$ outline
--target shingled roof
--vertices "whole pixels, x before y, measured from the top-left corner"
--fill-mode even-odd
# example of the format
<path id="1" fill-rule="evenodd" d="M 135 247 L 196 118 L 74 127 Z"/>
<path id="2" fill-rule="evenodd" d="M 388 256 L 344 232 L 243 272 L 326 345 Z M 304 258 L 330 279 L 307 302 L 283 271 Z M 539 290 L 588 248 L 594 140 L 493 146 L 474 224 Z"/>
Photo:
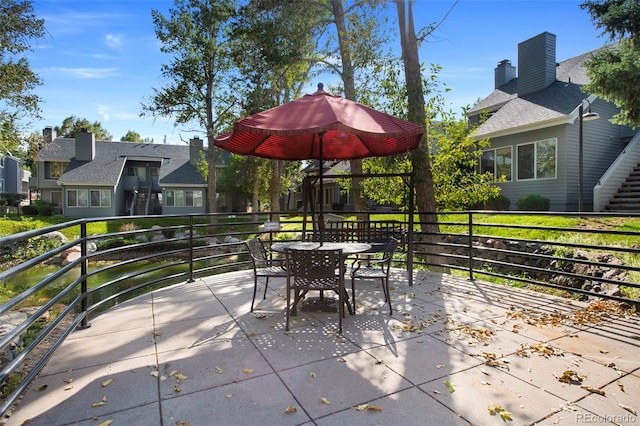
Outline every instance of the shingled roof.
<path id="1" fill-rule="evenodd" d="M 556 64 L 556 80 L 543 90 L 522 96 L 518 96 L 517 89 L 517 78 L 497 88 L 489 95 L 469 110 L 468 115 L 472 116 L 484 111 L 492 113 L 488 119 L 477 128 L 474 137 L 483 138 L 528 127 L 534 128 L 556 120 L 570 120 L 570 115 L 587 95 L 580 88 L 589 81 L 583 63 L 596 51 L 592 51 L 569 59 Z"/>
<path id="2" fill-rule="evenodd" d="M 80 161 L 76 159 L 75 139 L 63 138 L 58 138 L 43 147 L 36 157 L 35 161 L 53 161 L 70 162 L 59 180 L 61 184 L 67 185 L 71 184 L 116 185 L 123 173 L 125 162 L 129 159 L 155 161 L 161 161 L 159 180 L 159 185 L 205 185 L 206 181 L 202 175 L 190 161 L 190 150 L 188 146 L 142 143 L 103 141 L 95 141 L 95 156 L 93 161 Z"/>

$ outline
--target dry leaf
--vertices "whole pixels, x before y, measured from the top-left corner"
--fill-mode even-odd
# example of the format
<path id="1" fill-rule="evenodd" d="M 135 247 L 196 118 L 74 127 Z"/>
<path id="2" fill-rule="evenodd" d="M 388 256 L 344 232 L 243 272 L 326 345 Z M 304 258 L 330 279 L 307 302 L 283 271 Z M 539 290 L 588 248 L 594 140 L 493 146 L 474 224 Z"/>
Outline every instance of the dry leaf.
<path id="1" fill-rule="evenodd" d="M 223 372 L 223 370 L 221 368 L 217 367 L 215 367 L 215 372 L 219 374 L 222 374 Z"/>
<path id="2" fill-rule="evenodd" d="M 37 391 L 42 391 L 48 388 L 48 385 L 46 384 L 44 384 L 35 388 L 33 389 Z"/>
<path id="3" fill-rule="evenodd" d="M 382 407 L 374 405 L 369 405 L 367 408 L 367 410 L 376 411 L 382 411 Z"/>
<path id="4" fill-rule="evenodd" d="M 317 376 L 318 375 L 314 372 L 311 372 L 310 375 L 311 378 L 316 378 Z"/>
<path id="5" fill-rule="evenodd" d="M 175 426 L 190 426 L 189 422 L 183 421 L 179 421 L 178 423 L 177 421 Z"/>
<path id="6" fill-rule="evenodd" d="M 250 374 L 254 372 L 254 370 L 249 368 L 245 368 L 241 371 L 246 374 Z"/>
<path id="7" fill-rule="evenodd" d="M 93 402 L 92 407 L 94 407 L 94 408 L 106 405 L 106 402 L 102 401 L 94 403 Z"/>
<path id="8" fill-rule="evenodd" d="M 605 396 L 605 391 L 600 389 L 594 388 L 590 386 L 582 385 L 581 388 L 586 390 L 592 393 L 595 393 L 600 395 Z"/>
<path id="9" fill-rule="evenodd" d="M 111 420 L 107 420 L 98 425 L 99 426 L 110 426 L 113 422 L 113 420 L 109 419 Z"/>
<path id="10" fill-rule="evenodd" d="M 232 398 L 233 396 L 233 394 L 229 393 L 224 396 L 227 398 Z"/>
<path id="11" fill-rule="evenodd" d="M 285 409 L 285 413 L 289 414 L 294 413 L 298 412 L 297 411 L 296 407 L 290 406 Z"/>
<path id="12" fill-rule="evenodd" d="M 436 368 L 439 369 L 443 368 L 447 365 L 442 364 L 438 364 L 437 366 L 436 364 Z"/>
<path id="13" fill-rule="evenodd" d="M 187 379 L 189 377 L 187 376 L 179 373 L 175 376 L 178 381 L 183 381 Z"/>
<path id="14" fill-rule="evenodd" d="M 368 408 L 368 404 L 362 404 L 355 407 L 358 411 L 363 411 L 367 409 Z"/>
<path id="15" fill-rule="evenodd" d="M 637 412 L 636 411 L 633 407 L 621 404 L 619 404 L 620 407 L 633 414 L 637 416 Z"/>
<path id="16" fill-rule="evenodd" d="M 507 411 L 500 405 L 496 405 L 492 403 L 487 406 L 490 416 L 494 416 L 498 415 L 503 421 L 512 421 L 511 413 Z"/>
<path id="17" fill-rule="evenodd" d="M 625 392 L 624 387 L 624 385 L 619 381 L 617 381 L 617 385 L 622 392 Z"/>
<path id="18" fill-rule="evenodd" d="M 159 377 L 159 373 L 156 369 L 156 371 L 152 371 L 150 374 L 155 377 Z"/>
<path id="19" fill-rule="evenodd" d="M 173 370 L 169 373 L 169 377 L 170 377 L 176 374 L 177 372 L 177 370 Z"/>
<path id="20" fill-rule="evenodd" d="M 105 387 L 109 385 L 113 382 L 113 379 L 110 378 L 102 382 L 102 387 Z"/>
<path id="21" fill-rule="evenodd" d="M 174 392 L 178 393 L 182 390 L 181 389 L 178 385 L 174 385 Z"/>
<path id="22" fill-rule="evenodd" d="M 63 389 L 66 391 L 73 389 L 73 386 L 69 385 L 70 386 L 67 386 Z"/>
<path id="23" fill-rule="evenodd" d="M 330 401 L 328 399 L 323 397 L 324 398 L 321 398 L 322 403 L 326 405 L 330 405 Z"/>
<path id="24" fill-rule="evenodd" d="M 67 378 L 63 380 L 65 383 L 70 383 L 74 380 L 71 378 Z"/>
<path id="25" fill-rule="evenodd" d="M 152 334 L 157 337 L 158 336 L 162 336 L 162 332 L 160 331 L 154 331 Z"/>
<path id="26" fill-rule="evenodd" d="M 384 364 L 384 360 L 382 359 L 377 359 L 375 363 L 377 365 Z"/>

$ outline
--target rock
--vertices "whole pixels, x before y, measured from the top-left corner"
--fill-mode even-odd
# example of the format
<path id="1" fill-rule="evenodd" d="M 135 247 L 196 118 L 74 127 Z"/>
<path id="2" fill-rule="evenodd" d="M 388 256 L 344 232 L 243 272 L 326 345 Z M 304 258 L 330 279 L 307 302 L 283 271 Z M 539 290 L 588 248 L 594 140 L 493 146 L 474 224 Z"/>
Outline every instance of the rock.
<path id="1" fill-rule="evenodd" d="M 227 235 L 224 239 L 224 242 L 227 243 L 235 243 L 240 242 L 240 240 L 234 237 L 228 236 Z"/>
<path id="2" fill-rule="evenodd" d="M 60 241 L 60 243 L 64 244 L 67 242 L 67 238 L 61 232 L 57 231 L 51 231 L 53 232 L 46 233 L 42 235 L 41 234 L 41 238 L 54 239 L 56 239 Z"/>

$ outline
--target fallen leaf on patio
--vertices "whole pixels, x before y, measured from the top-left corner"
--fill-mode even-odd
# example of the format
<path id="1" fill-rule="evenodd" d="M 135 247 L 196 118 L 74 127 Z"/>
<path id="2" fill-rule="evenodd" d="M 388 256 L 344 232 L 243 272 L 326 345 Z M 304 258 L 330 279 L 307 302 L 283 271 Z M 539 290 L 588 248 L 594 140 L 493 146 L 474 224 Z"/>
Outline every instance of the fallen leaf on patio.
<path id="1" fill-rule="evenodd" d="M 227 398 L 232 398 L 233 396 L 233 394 L 229 393 L 224 396 Z"/>
<path id="2" fill-rule="evenodd" d="M 330 401 L 326 398 L 322 397 L 321 399 L 322 403 L 326 405 L 330 405 Z"/>
<path id="3" fill-rule="evenodd" d="M 582 383 L 586 377 L 583 375 L 578 374 L 576 371 L 572 370 L 567 370 L 563 372 L 563 374 L 559 377 L 558 377 L 554 374 L 558 381 L 569 384 L 573 384 Z"/>
<path id="4" fill-rule="evenodd" d="M 600 350 L 599 352 L 603 354 L 607 354 L 610 352 L 605 350 Z"/>
<path id="5" fill-rule="evenodd" d="M 633 414 L 637 416 L 637 412 L 633 407 L 622 404 L 619 404 L 620 407 Z"/>
<path id="6" fill-rule="evenodd" d="M 74 380 L 71 378 L 67 378 L 63 380 L 65 383 L 70 383 Z"/>
<path id="7" fill-rule="evenodd" d="M 177 372 L 177 370 L 173 370 L 169 373 L 169 377 L 170 377 L 174 376 Z"/>
<path id="8" fill-rule="evenodd" d="M 190 426 L 189 422 L 187 422 L 179 421 L 178 423 L 177 421 L 175 426 Z"/>
<path id="9" fill-rule="evenodd" d="M 490 373 L 486 370 L 483 368 L 480 369 L 480 370 L 483 374 L 488 375 L 490 375 Z"/>
<path id="10" fill-rule="evenodd" d="M 99 426 L 110 426 L 113 422 L 113 420 L 107 420 L 103 422 L 98 425 Z"/>
<path id="11" fill-rule="evenodd" d="M 442 364 L 438 364 L 437 366 L 436 364 L 436 368 L 439 369 L 443 368 L 447 365 Z"/>
<path id="12" fill-rule="evenodd" d="M 447 388 L 451 394 L 452 393 L 456 391 L 455 390 L 453 386 L 448 379 L 444 383 Z"/>
<path id="13" fill-rule="evenodd" d="M 481 384 L 490 386 L 492 384 L 489 382 L 485 381 L 481 381 Z"/>
<path id="14" fill-rule="evenodd" d="M 355 407 L 358 411 L 363 411 L 367 409 L 369 405 L 367 404 L 362 404 Z"/>
<path id="15" fill-rule="evenodd" d="M 595 393 L 600 395 L 605 396 L 605 391 L 604 391 L 600 389 L 594 388 L 590 386 L 582 385 L 581 388 L 586 390 L 592 393 Z"/>
<path id="16" fill-rule="evenodd" d="M 46 384 L 42 384 L 44 385 L 39 386 L 33 389 L 36 391 L 42 391 L 46 389 L 47 389 L 48 385 Z"/>
<path id="17" fill-rule="evenodd" d="M 298 412 L 297 411 L 296 407 L 290 406 L 285 409 L 285 413 L 289 414 L 294 413 Z"/>
<path id="18" fill-rule="evenodd" d="M 367 408 L 367 410 L 376 411 L 382 411 L 382 407 L 374 405 L 369 405 Z"/>
<path id="19" fill-rule="evenodd" d="M 221 368 L 217 367 L 215 367 L 215 372 L 218 374 L 222 374 L 223 372 L 223 370 Z"/>
<path id="20" fill-rule="evenodd" d="M 624 387 L 624 386 L 621 382 L 617 381 L 617 385 L 622 392 L 625 392 Z"/>
<path id="21" fill-rule="evenodd" d="M 153 336 L 161 336 L 162 334 L 162 332 L 160 331 L 155 331 L 151 334 L 153 334 Z"/>
<path id="22" fill-rule="evenodd" d="M 433 390 L 433 393 L 437 394 L 441 394 L 441 392 L 437 390 Z"/>
<path id="23" fill-rule="evenodd" d="M 500 415 L 498 416 L 504 421 L 512 421 L 511 413 L 505 410 L 502 406 L 498 405 L 495 405 L 491 403 L 488 407 L 489 414 L 492 416 Z"/>
<path id="24" fill-rule="evenodd" d="M 110 378 L 102 382 L 102 387 L 105 387 L 109 385 L 113 382 L 113 379 Z"/>
<path id="25" fill-rule="evenodd" d="M 106 405 L 106 402 L 102 401 L 98 401 L 100 402 L 93 403 L 92 406 L 93 407 L 95 408 Z"/>
<path id="26" fill-rule="evenodd" d="M 311 372 L 310 375 L 311 378 L 316 378 L 317 376 L 318 375 L 314 372 Z"/>
<path id="27" fill-rule="evenodd" d="M 73 386 L 69 385 L 70 386 L 67 386 L 63 389 L 66 391 L 73 389 Z"/>
<path id="28" fill-rule="evenodd" d="M 187 379 L 189 377 L 187 376 L 179 373 L 175 376 L 178 381 L 182 381 Z"/>
<path id="29" fill-rule="evenodd" d="M 376 365 L 384 364 L 384 360 L 380 359 L 377 359 L 375 362 Z"/>
<path id="30" fill-rule="evenodd" d="M 180 393 L 181 389 L 178 385 L 174 385 L 174 392 L 178 393 L 179 391 Z"/>
<path id="31" fill-rule="evenodd" d="M 254 370 L 249 368 L 245 368 L 241 371 L 246 374 L 250 374 L 254 372 Z"/>
<path id="32" fill-rule="evenodd" d="M 345 363 L 347 362 L 346 359 L 345 359 L 341 357 L 341 358 L 336 359 L 340 362 L 344 362 Z"/>
<path id="33" fill-rule="evenodd" d="M 159 377 L 159 373 L 156 369 L 156 371 L 152 371 L 150 374 L 155 377 Z"/>

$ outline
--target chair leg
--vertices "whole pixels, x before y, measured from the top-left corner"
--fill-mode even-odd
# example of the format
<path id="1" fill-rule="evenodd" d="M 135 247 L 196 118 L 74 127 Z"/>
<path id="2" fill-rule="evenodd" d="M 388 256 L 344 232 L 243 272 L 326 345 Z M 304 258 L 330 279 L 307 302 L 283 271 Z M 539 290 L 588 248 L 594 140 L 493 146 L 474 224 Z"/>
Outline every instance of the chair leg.
<path id="1" fill-rule="evenodd" d="M 257 276 L 254 276 L 254 285 L 253 296 L 251 306 L 251 312 L 255 311 L 254 310 L 254 304 L 257 291 L 258 282 L 257 281 Z"/>
<path id="2" fill-rule="evenodd" d="M 351 294 L 352 300 L 353 311 L 355 315 L 355 313 L 357 309 L 356 302 L 355 283 L 355 279 L 352 275 L 351 281 L 352 295 Z"/>
<path id="3" fill-rule="evenodd" d="M 285 329 L 288 333 L 289 329 L 290 315 L 290 298 L 291 300 L 290 293 L 290 289 L 288 285 L 287 286 L 286 290 L 287 294 L 287 298 L 286 296 L 287 301 L 286 308 L 286 325 Z"/>
<path id="4" fill-rule="evenodd" d="M 266 293 L 268 288 L 269 278 L 267 275 L 265 282 L 265 287 L 263 296 L 263 300 L 267 299 L 266 298 Z"/>
<path id="5" fill-rule="evenodd" d="M 383 287 L 385 295 L 385 299 L 389 306 L 390 314 L 390 315 L 394 315 L 393 314 L 392 304 L 390 296 L 389 282 L 388 278 L 384 279 L 383 280 Z"/>

